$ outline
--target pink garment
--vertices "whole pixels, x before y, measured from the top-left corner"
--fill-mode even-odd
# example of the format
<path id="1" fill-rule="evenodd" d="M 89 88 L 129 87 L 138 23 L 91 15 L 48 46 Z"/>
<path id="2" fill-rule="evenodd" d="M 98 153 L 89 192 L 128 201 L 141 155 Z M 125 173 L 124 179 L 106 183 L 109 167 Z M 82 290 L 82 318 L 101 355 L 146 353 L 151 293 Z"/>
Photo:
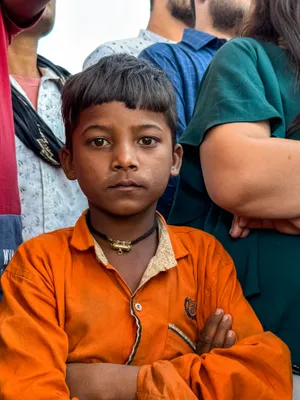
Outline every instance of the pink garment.
<path id="1" fill-rule="evenodd" d="M 35 109 L 36 110 L 37 110 L 38 100 L 38 95 L 40 84 L 41 79 L 39 78 L 24 77 L 15 75 L 12 75 L 13 77 L 22 88 L 28 97 Z"/>

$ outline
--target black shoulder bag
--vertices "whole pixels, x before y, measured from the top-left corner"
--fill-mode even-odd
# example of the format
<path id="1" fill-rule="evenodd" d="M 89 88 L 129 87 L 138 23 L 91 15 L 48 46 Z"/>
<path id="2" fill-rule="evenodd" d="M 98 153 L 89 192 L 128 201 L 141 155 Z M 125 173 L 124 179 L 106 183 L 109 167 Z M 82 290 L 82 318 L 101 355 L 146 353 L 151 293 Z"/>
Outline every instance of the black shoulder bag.
<path id="1" fill-rule="evenodd" d="M 15 134 L 24 144 L 28 148 L 34 152 L 37 156 L 52 166 L 60 168 L 59 152 L 64 143 L 59 140 L 54 134 L 50 128 L 37 113 L 27 99 L 16 89 L 11 84 L 12 96 L 12 101 L 15 129 Z M 45 58 L 39 55 L 38 56 L 37 63 L 38 67 L 47 68 L 53 71 L 60 79 L 61 86 L 65 83 L 66 79 L 70 76 L 69 72 L 61 67 L 55 65 Z"/>

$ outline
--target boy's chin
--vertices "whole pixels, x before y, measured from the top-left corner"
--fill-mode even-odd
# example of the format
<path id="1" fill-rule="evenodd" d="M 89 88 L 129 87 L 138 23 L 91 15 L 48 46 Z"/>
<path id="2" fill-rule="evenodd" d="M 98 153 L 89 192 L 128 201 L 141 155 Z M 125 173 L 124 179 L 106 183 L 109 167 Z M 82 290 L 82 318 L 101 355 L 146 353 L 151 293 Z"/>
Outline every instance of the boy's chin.
<path id="1" fill-rule="evenodd" d="M 142 214 L 142 213 L 147 211 L 152 208 L 154 212 L 156 207 L 156 201 L 153 205 L 153 203 L 149 204 L 120 204 L 119 206 L 111 207 L 110 207 L 103 211 L 109 213 L 107 214 L 113 215 L 117 217 L 122 217 L 124 218 L 134 216 L 138 214 Z"/>

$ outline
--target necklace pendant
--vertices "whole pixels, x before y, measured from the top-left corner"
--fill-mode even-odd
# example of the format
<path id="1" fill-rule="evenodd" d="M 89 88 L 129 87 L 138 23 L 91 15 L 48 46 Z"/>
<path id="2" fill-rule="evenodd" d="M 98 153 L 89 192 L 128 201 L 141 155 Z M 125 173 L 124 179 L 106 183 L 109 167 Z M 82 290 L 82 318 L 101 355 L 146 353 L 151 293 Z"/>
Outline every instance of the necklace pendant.
<path id="1" fill-rule="evenodd" d="M 120 256 L 124 254 L 124 252 L 128 252 L 130 251 L 132 247 L 131 242 L 128 241 L 114 240 L 111 239 L 110 242 L 111 248 L 116 251 L 118 252 L 116 253 Z"/>

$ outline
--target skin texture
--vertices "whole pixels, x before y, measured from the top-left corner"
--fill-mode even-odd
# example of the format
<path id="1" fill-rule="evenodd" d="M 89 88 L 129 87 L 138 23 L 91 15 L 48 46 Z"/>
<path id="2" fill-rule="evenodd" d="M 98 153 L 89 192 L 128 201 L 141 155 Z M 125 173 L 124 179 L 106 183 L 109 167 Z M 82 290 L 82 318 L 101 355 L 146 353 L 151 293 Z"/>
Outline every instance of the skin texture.
<path id="1" fill-rule="evenodd" d="M 191 19 L 191 8 L 189 0 L 154 0 L 153 7 L 147 29 L 154 33 L 155 33 L 172 41 L 177 42 L 181 41 L 182 35 L 185 28 L 194 27 L 194 22 L 192 17 Z"/>
<path id="2" fill-rule="evenodd" d="M 215 348 L 228 348 L 232 347 L 235 343 L 235 334 L 232 330 L 232 319 L 230 315 L 224 313 L 223 309 L 218 309 L 211 316 L 206 323 L 204 329 L 199 338 L 197 345 L 197 354 L 200 356 L 205 353 L 209 352 Z"/>
<path id="3" fill-rule="evenodd" d="M 64 149 L 63 158 L 66 173 L 69 179 L 77 179 L 85 195 L 94 207 L 108 214 L 125 217 L 138 214 L 156 206 L 157 199 L 161 196 L 170 176 L 176 176 L 180 170 L 182 149 L 178 145 L 172 153 L 171 134 L 163 115 L 147 111 L 127 109 L 122 103 L 115 102 L 92 107 L 86 110 L 81 114 L 79 123 L 73 134 L 73 154 Z M 123 180 L 132 180 L 141 187 L 131 191 L 112 190 L 114 185 Z"/>
<path id="4" fill-rule="evenodd" d="M 246 18 L 251 10 L 252 0 L 195 0 L 195 7 L 196 19 L 195 28 L 199 30 L 221 38 L 225 38 L 229 39 L 232 37 L 239 35 L 242 26 L 245 18 Z"/>
<path id="5" fill-rule="evenodd" d="M 221 207 L 239 216 L 258 219 L 291 219 L 298 218 L 300 214 L 300 200 L 299 196 L 300 182 L 299 175 L 289 173 L 299 168 L 300 145 L 297 141 L 286 139 L 270 138 L 270 128 L 268 122 L 260 122 L 256 123 L 236 123 L 221 125 L 210 130 L 200 149 L 200 154 L 206 187 L 211 198 Z M 215 157 L 213 162 L 211 157 Z"/>
<path id="6" fill-rule="evenodd" d="M 77 126 L 73 134 L 73 148 L 72 153 L 64 148 L 61 153 L 61 163 L 69 179 L 77 179 L 82 190 L 88 199 L 92 226 L 97 230 L 115 239 L 126 240 L 134 240 L 149 230 L 154 225 L 154 218 L 157 201 L 164 191 L 170 176 L 176 176 L 179 172 L 181 164 L 182 150 L 181 146 L 177 145 L 173 149 L 171 133 L 163 115 L 143 110 L 130 110 L 122 103 L 115 102 L 92 107 L 82 112 Z M 131 290 L 135 290 L 150 260 L 154 256 L 157 246 L 157 235 L 155 231 L 151 236 L 135 245 L 129 253 L 120 258 L 104 239 L 95 237 L 105 252 L 107 258 L 118 270 Z M 133 263 L 137 268 L 132 269 Z"/>
<path id="7" fill-rule="evenodd" d="M 8 49 L 8 57 L 10 74 L 25 77 L 35 78 L 40 78 L 40 72 L 37 66 L 37 51 L 39 39 L 49 34 L 53 29 L 55 21 L 56 0 L 52 0 L 48 4 L 39 22 L 32 28 L 22 32 L 14 38 Z"/>
<path id="8" fill-rule="evenodd" d="M 289 173 L 299 168 L 300 145 L 297 141 L 286 139 L 270 138 L 270 127 L 267 121 L 252 123 L 236 123 L 221 125 L 211 129 L 200 148 L 200 157 L 205 181 L 208 192 L 213 201 L 221 207 L 236 215 L 230 231 L 231 236 L 235 238 L 245 238 L 249 233 L 249 229 L 274 229 L 282 233 L 296 235 L 300 234 L 300 225 L 299 221 L 300 209 L 300 200 L 299 196 L 300 184 L 299 175 Z"/>
<path id="9" fill-rule="evenodd" d="M 171 15 L 175 18 L 184 23 L 189 27 L 192 28 L 194 27 L 194 20 L 193 9 L 192 9 L 190 0 L 169 0 L 167 6 Z"/>

